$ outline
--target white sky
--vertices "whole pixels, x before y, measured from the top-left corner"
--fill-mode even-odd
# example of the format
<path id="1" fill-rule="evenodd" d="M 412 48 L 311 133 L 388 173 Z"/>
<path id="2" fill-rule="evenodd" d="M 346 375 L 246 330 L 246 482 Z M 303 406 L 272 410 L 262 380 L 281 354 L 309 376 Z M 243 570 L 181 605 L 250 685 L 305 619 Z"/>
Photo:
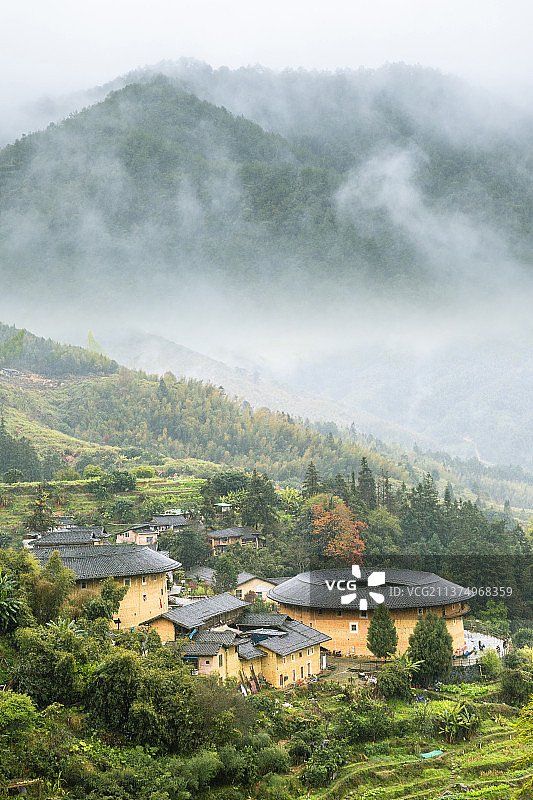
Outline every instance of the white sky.
<path id="1" fill-rule="evenodd" d="M 339 67 L 378 66 L 386 62 L 402 61 L 436 67 L 484 83 L 528 84 L 533 71 L 533 49 L 531 41 L 533 5 L 530 0 L 326 0 L 267 0 L 143 0 L 2 0 L 0 18 L 0 100 L 6 114 L 14 103 L 36 99 L 45 93 L 56 95 L 101 84 L 136 67 L 186 56 L 229 67 L 260 63 L 273 68 L 294 67 L 333 69 Z"/>

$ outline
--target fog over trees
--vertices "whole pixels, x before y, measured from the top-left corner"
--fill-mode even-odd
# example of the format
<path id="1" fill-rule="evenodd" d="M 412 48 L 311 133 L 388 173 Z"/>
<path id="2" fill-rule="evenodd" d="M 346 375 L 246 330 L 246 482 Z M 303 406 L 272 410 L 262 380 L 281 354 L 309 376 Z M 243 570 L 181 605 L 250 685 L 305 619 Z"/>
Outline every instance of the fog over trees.
<path id="1" fill-rule="evenodd" d="M 403 65 L 329 73 L 251 68 L 214 70 L 200 62 L 182 61 L 137 71 L 86 97 L 86 109 L 0 150 L 0 259 L 2 274 L 1 321 L 82 345 L 90 328 L 110 357 L 145 369 L 213 379 L 250 400 L 311 417 L 325 417 L 406 444 L 445 449 L 460 456 L 533 467 L 529 298 L 532 256 L 532 115 L 436 71 Z"/>

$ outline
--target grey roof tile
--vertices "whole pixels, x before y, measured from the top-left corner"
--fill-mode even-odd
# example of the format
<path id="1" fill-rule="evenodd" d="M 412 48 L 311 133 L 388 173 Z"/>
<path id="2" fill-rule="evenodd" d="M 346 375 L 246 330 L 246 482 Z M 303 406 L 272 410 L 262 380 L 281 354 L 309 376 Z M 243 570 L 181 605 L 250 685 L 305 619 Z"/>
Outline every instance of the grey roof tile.
<path id="1" fill-rule="evenodd" d="M 282 630 L 286 631 L 286 636 L 273 636 L 258 642 L 258 646 L 269 650 L 283 656 L 330 640 L 332 638 L 308 626 L 290 619 L 284 625 Z"/>
<path id="2" fill-rule="evenodd" d="M 192 642 L 186 645 L 182 652 L 182 656 L 216 656 L 222 646 L 220 643 L 212 642 Z"/>
<path id="3" fill-rule="evenodd" d="M 239 627 L 250 627 L 254 628 L 265 627 L 273 627 L 280 626 L 287 620 L 288 616 L 277 612 L 253 613 L 247 613 L 243 614 L 239 621 Z"/>
<path id="4" fill-rule="evenodd" d="M 188 570 L 186 574 L 186 577 L 191 580 L 198 578 L 203 581 L 214 585 L 215 575 L 215 569 L 205 566 L 195 566 Z"/>
<path id="5" fill-rule="evenodd" d="M 232 646 L 239 637 L 239 634 L 234 631 L 226 631 L 206 630 L 204 631 L 198 631 L 194 637 L 194 641 L 199 642 L 217 642 L 221 645 L 226 646 Z"/>
<path id="6" fill-rule="evenodd" d="M 72 528 L 60 529 L 40 536 L 34 543 L 34 547 L 44 547 L 85 544 L 90 544 L 96 540 L 107 539 L 111 535 L 106 533 L 104 527 L 74 527 Z"/>
<path id="7" fill-rule="evenodd" d="M 73 570 L 78 579 L 98 579 L 110 577 L 126 577 L 139 575 L 164 573 L 179 568 L 180 563 L 147 546 L 125 545 L 90 546 L 67 546 L 40 548 L 32 550 L 32 554 L 42 566 L 45 566 L 51 554 L 57 550 L 65 567 Z"/>
<path id="8" fill-rule="evenodd" d="M 156 515 L 152 518 L 152 522 L 158 525 L 169 525 L 173 527 L 182 527 L 191 524 L 183 515 L 172 515 Z"/>
<path id="9" fill-rule="evenodd" d="M 250 642 L 244 642 L 238 646 L 238 654 L 240 659 L 247 660 L 251 660 L 262 657 L 266 654 Z"/>
<path id="10" fill-rule="evenodd" d="M 444 579 L 432 573 L 393 569 L 385 570 L 385 585 L 377 587 L 368 587 L 366 581 L 372 570 L 361 568 L 361 579 L 357 579 L 357 599 L 351 607 L 341 603 L 341 599 L 350 591 L 344 585 L 340 591 L 335 583 L 339 580 L 355 580 L 350 569 L 338 569 L 334 570 L 320 570 L 299 574 L 268 591 L 269 599 L 291 606 L 328 609 L 349 608 L 358 609 L 359 599 L 366 599 L 368 608 L 376 608 L 377 602 L 369 595 L 370 591 L 384 595 L 386 605 L 391 609 L 441 606 L 467 600 L 472 597 L 472 593 L 467 589 Z"/>
<path id="11" fill-rule="evenodd" d="M 214 539 L 219 539 L 231 537 L 242 537 L 244 541 L 245 539 L 264 538 L 262 534 L 253 528 L 249 527 L 231 527 L 229 528 L 208 532 L 208 537 Z"/>
<path id="12" fill-rule="evenodd" d="M 254 574 L 244 571 L 245 572 L 240 572 L 237 577 L 237 585 L 239 585 L 246 582 L 258 577 Z"/>
<path id="13" fill-rule="evenodd" d="M 212 597 L 203 599 L 184 607 L 170 610 L 161 615 L 163 618 L 167 619 L 184 628 L 191 630 L 207 623 L 221 614 L 250 606 L 250 604 L 238 599 L 229 593 L 224 593 Z"/>

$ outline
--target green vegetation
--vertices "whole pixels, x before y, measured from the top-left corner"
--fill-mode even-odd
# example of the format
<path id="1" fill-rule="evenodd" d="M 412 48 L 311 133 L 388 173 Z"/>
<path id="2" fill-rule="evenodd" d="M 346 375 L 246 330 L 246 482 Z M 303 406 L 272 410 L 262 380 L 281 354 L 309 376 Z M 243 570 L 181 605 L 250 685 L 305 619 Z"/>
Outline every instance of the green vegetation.
<path id="1" fill-rule="evenodd" d="M 383 602 L 376 608 L 369 625 L 367 637 L 367 645 L 369 650 L 378 658 L 384 658 L 396 652 L 398 637 L 396 629 L 388 608 Z"/>
<path id="2" fill-rule="evenodd" d="M 79 347 L 61 345 L 51 340 L 36 336 L 24 330 L 20 330 L 0 323 L 0 368 L 6 368 L 26 371 L 49 377 L 58 377 L 68 375 L 109 374 L 118 371 L 118 364 L 102 355 Z"/>
<path id="3" fill-rule="evenodd" d="M 453 653 L 453 640 L 447 628 L 445 619 L 431 612 L 418 621 L 413 632 L 409 638 L 409 653 L 412 658 L 420 663 L 417 673 L 417 678 L 422 685 L 426 686 L 445 677 L 451 669 Z"/>

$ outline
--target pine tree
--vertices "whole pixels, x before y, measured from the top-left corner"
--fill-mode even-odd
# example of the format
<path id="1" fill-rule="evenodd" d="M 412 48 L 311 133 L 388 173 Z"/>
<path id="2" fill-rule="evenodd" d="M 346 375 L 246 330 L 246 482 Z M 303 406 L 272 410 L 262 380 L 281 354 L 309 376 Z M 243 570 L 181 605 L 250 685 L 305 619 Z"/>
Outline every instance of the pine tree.
<path id="1" fill-rule="evenodd" d="M 376 484 L 371 470 L 368 465 L 366 457 L 361 457 L 361 468 L 358 475 L 357 485 L 357 489 L 360 496 L 370 510 L 375 509 L 377 505 L 376 488 Z"/>
<path id="2" fill-rule="evenodd" d="M 409 638 L 409 655 L 412 660 L 423 662 L 418 673 L 418 679 L 422 685 L 426 686 L 438 679 L 445 677 L 452 665 L 453 655 L 453 639 L 447 628 L 445 619 L 431 612 L 419 620 L 413 632 Z"/>
<path id="3" fill-rule="evenodd" d="M 31 512 L 24 523 L 26 528 L 32 531 L 41 532 L 45 532 L 53 525 L 53 517 L 52 510 L 49 504 L 49 496 L 45 491 L 42 485 L 39 488 L 39 492 L 35 500 L 30 507 Z"/>
<path id="4" fill-rule="evenodd" d="M 258 530 L 260 526 L 263 528 L 272 524 L 277 520 L 277 515 L 275 509 L 277 498 L 274 487 L 267 476 L 258 474 L 254 469 L 244 499 L 242 511 L 242 525 L 255 527 Z"/>
<path id="5" fill-rule="evenodd" d="M 379 603 L 369 624 L 367 636 L 367 645 L 369 650 L 378 658 L 385 658 L 390 654 L 394 654 L 396 650 L 398 642 L 398 637 L 395 625 L 390 615 L 389 608 L 383 603 Z"/>
<path id="6" fill-rule="evenodd" d="M 311 461 L 308 466 L 305 474 L 302 489 L 302 497 L 307 498 L 312 497 L 320 492 L 320 478 L 313 462 Z"/>

